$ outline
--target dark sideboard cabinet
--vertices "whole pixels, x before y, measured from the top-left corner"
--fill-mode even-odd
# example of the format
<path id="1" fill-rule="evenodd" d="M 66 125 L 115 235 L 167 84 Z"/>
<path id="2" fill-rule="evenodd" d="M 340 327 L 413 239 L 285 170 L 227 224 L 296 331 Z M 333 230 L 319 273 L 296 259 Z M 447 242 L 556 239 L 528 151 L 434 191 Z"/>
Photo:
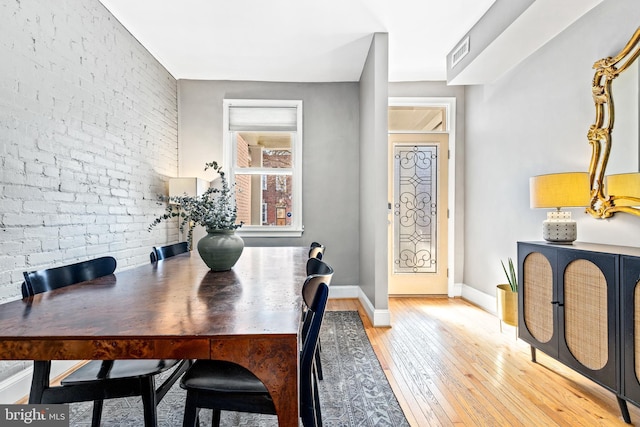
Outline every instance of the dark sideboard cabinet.
<path id="1" fill-rule="evenodd" d="M 543 242 L 518 242 L 518 272 L 520 287 L 518 298 L 518 333 L 520 338 L 531 345 L 532 360 L 536 362 L 536 350 L 540 350 L 613 392 L 617 397 L 624 420 L 630 424 L 626 401 L 640 406 L 640 248 L 583 243 L 576 242 L 572 245 L 556 245 Z"/>

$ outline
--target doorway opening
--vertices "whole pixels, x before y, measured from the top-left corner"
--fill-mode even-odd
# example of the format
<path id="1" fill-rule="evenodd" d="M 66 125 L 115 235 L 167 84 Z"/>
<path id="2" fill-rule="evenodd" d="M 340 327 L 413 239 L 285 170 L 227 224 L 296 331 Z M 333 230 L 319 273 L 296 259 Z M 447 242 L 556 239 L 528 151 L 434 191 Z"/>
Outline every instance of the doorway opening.
<path id="1" fill-rule="evenodd" d="M 453 243 L 452 210 L 455 179 L 452 155 L 455 147 L 454 122 L 455 98 L 390 98 L 389 103 L 389 186 L 389 295 L 442 295 L 455 296 L 453 281 Z"/>

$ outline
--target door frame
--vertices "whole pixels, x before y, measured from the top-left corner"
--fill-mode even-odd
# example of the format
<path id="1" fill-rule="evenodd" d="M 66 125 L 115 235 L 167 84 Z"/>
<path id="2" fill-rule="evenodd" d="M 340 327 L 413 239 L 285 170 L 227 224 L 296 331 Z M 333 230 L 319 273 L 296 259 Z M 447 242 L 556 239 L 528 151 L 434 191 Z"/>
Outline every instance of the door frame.
<path id="1" fill-rule="evenodd" d="M 397 106 L 446 107 L 446 120 L 449 125 L 447 132 L 449 136 L 448 188 L 449 211 L 447 221 L 448 234 L 447 243 L 447 252 L 448 258 L 447 262 L 448 274 L 447 283 L 448 297 L 462 296 L 462 284 L 455 284 L 455 275 L 456 269 L 455 254 L 456 220 L 456 179 L 456 97 L 389 97 L 388 102 L 388 107 Z M 413 131 L 408 132 L 392 132 L 395 133 L 420 133 Z M 392 169 L 387 172 L 392 175 Z"/>

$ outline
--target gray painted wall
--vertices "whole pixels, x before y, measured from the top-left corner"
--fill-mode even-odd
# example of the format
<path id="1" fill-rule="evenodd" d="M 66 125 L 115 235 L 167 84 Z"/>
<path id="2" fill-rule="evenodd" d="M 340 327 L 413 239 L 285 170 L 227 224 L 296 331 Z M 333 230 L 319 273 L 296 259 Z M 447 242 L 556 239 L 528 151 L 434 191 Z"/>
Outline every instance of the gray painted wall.
<path id="1" fill-rule="evenodd" d="M 388 167 L 388 130 L 388 35 L 384 33 L 375 33 L 360 79 L 360 184 L 360 268 L 361 288 L 376 310 L 386 310 L 388 306 L 388 233 L 387 207 Z"/>
<path id="2" fill-rule="evenodd" d="M 97 0 L 70 0 L 62 2 L 3 1 L 0 7 L 0 58 L 0 145 L 1 161 L 0 184 L 0 302 L 19 297 L 23 271 L 40 269 L 104 255 L 116 256 L 119 269 L 148 262 L 148 254 L 154 244 L 177 238 L 175 227 L 161 227 L 152 234 L 146 230 L 154 215 L 163 212 L 155 203 L 157 193 L 165 192 L 166 177 L 177 173 L 177 122 L 176 81 L 120 24 Z M 0 364 L 0 381 L 23 366 L 22 362 L 4 363 Z"/>
<path id="3" fill-rule="evenodd" d="M 222 159 L 222 99 L 299 99 L 303 101 L 303 194 L 303 222 L 305 230 L 301 238 L 244 238 L 247 246 L 271 245 L 275 246 L 296 245 L 308 246 L 312 241 L 319 241 L 327 246 L 325 260 L 334 267 L 335 274 L 331 285 L 358 285 L 360 281 L 358 268 L 359 246 L 359 198 L 358 173 L 360 164 L 358 147 L 359 137 L 359 83 L 279 83 L 267 82 L 179 80 L 179 132 L 180 176 L 199 176 L 210 179 L 201 172 L 205 161 Z"/>
<path id="4" fill-rule="evenodd" d="M 554 172 L 587 170 L 591 154 L 586 132 L 594 120 L 595 110 L 591 95 L 592 65 L 596 60 L 617 54 L 640 24 L 640 8 L 637 0 L 606 0 L 494 84 L 466 87 L 465 222 L 465 258 L 464 283 L 493 297 L 496 284 L 505 280 L 498 260 L 516 256 L 516 240 L 541 240 L 541 223 L 546 217 L 547 210 L 530 210 L 528 181 L 531 176 Z M 578 221 L 578 240 L 592 242 L 637 246 L 640 233 L 640 217 L 618 214 L 610 220 L 596 220 L 579 209 L 571 209 L 573 216 Z M 614 141 L 612 155 L 624 152 L 625 141 Z M 638 145 L 638 140 L 625 143 Z M 637 154 L 637 149 L 626 148 Z"/>

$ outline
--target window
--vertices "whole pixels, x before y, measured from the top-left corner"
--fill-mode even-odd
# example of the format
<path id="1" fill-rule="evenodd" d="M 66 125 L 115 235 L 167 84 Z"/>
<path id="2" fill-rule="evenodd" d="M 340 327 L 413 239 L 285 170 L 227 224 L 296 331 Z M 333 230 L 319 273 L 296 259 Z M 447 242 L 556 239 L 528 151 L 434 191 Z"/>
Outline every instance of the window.
<path id="1" fill-rule="evenodd" d="M 301 236 L 302 229 L 302 101 L 258 100 L 224 100 L 224 163 L 230 183 L 235 184 L 236 198 L 238 209 L 238 221 L 244 221 L 244 226 L 237 231 L 241 236 Z"/>

